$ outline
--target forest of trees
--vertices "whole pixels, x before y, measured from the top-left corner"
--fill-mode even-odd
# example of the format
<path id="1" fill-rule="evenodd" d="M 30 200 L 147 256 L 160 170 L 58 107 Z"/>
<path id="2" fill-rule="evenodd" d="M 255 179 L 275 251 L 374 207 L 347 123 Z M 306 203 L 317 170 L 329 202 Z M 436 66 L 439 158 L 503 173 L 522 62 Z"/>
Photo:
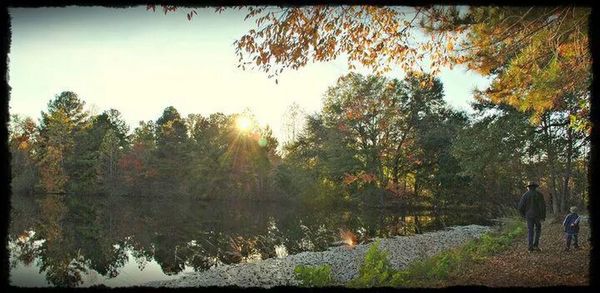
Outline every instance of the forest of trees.
<path id="1" fill-rule="evenodd" d="M 239 67 L 265 72 L 269 78 L 277 78 L 284 70 L 299 69 L 312 62 L 328 62 L 342 56 L 347 62 L 349 71 L 361 65 L 377 76 L 396 68 L 408 73 L 428 68 L 430 84 L 443 67 L 462 66 L 489 79 L 492 83 L 485 90 L 474 90 L 476 114 L 468 118 L 468 126 L 459 131 L 449 156 L 438 159 L 461 158 L 457 169 L 442 176 L 448 169 L 428 170 L 425 161 L 413 158 L 415 164 L 405 161 L 414 153 L 378 149 L 379 138 L 359 132 L 354 148 L 365 147 L 356 159 L 362 160 L 364 173 L 352 173 L 345 177 L 350 183 L 358 176 L 372 187 L 384 188 L 398 195 L 398 182 L 403 193 L 412 186 L 413 198 L 428 194 L 444 203 L 444 197 L 457 197 L 466 202 L 469 195 L 485 193 L 486 197 L 476 196 L 476 201 L 505 203 L 520 184 L 516 180 L 526 175 L 540 179 L 553 211 L 565 212 L 567 205 L 586 198 L 585 176 L 588 136 L 591 130 L 589 118 L 591 73 L 591 56 L 588 33 L 591 8 L 576 6 L 515 7 L 505 6 L 367 6 L 338 6 L 316 5 L 296 7 L 291 6 L 215 7 L 217 13 L 230 9 L 246 10 L 245 19 L 255 23 L 247 33 L 234 42 Z M 196 8 L 160 5 L 165 14 L 183 8 L 189 21 L 197 15 Z M 461 182 L 460 190 L 465 193 L 461 196 L 447 184 Z M 510 123 L 523 131 L 518 133 L 506 128 L 504 123 Z M 411 140 L 392 141 L 401 149 Z M 148 5 L 146 9 L 156 11 L 156 5 Z M 478 148 L 468 143 L 478 141 Z M 323 113 L 325 126 L 329 118 Z M 408 134 L 415 126 L 403 130 Z M 354 131 L 364 131 L 359 125 Z M 377 153 L 390 157 L 375 157 Z M 332 188 L 333 184 L 321 183 Z M 490 160 L 479 160 L 482 156 Z"/>
<path id="2" fill-rule="evenodd" d="M 510 106 L 478 100 L 472 104 L 475 112 L 471 115 L 451 109 L 445 102 L 442 82 L 425 74 L 411 73 L 401 80 L 351 73 L 342 77 L 324 93 L 322 111 L 298 118 L 305 120 L 303 129 L 294 129 L 294 136 L 280 148 L 269 127 L 259 128 L 251 113 L 230 114 L 216 113 L 206 117 L 195 113 L 183 118 L 174 107 L 167 107 L 155 121 L 141 121 L 132 132 L 117 110 L 111 109 L 95 115 L 84 109 L 85 102 L 73 92 L 62 92 L 49 102 L 38 123 L 29 117 L 11 116 L 10 140 L 13 194 L 36 193 L 63 193 L 69 196 L 91 195 L 156 196 L 164 198 L 279 200 L 299 200 L 304 203 L 325 206 L 336 203 L 349 202 L 374 206 L 419 205 L 443 207 L 462 206 L 501 207 L 512 206 L 524 190 L 524 181 L 538 180 L 552 210 L 563 211 L 571 204 L 583 205 L 587 194 L 587 136 L 569 123 L 570 99 L 566 96 L 564 110 L 544 112 L 540 125 L 532 124 L 529 112 L 520 112 Z M 250 129 L 243 131 L 236 126 L 237 119 L 242 116 L 254 121 Z"/>
<path id="3" fill-rule="evenodd" d="M 133 196 L 148 195 L 182 196 L 192 194 L 204 198 L 220 194 L 240 194 L 258 197 L 271 192 L 270 173 L 279 159 L 275 153 L 277 143 L 268 128 L 262 129 L 255 127 L 246 133 L 239 132 L 235 127 L 236 115 L 213 114 L 208 117 L 192 114 L 183 118 L 174 107 L 167 107 L 157 121 L 143 121 L 130 133 L 118 110 L 111 109 L 95 116 L 83 110 L 85 102 L 72 92 L 62 92 L 49 102 L 47 112 L 43 112 L 38 126 L 31 118 L 23 118 L 13 115 L 11 125 L 11 142 L 13 178 L 12 188 L 15 193 L 34 192 L 81 194 L 125 194 Z"/>

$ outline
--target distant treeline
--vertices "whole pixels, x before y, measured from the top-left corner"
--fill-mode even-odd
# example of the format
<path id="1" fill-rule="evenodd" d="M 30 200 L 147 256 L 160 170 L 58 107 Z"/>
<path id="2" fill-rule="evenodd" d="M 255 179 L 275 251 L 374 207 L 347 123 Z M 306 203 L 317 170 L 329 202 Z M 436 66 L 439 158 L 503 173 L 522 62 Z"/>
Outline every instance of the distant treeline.
<path id="1" fill-rule="evenodd" d="M 230 114 L 216 113 L 206 117 L 195 113 L 183 118 L 174 107 L 167 107 L 157 121 L 143 121 L 131 132 L 118 111 L 112 109 L 96 115 L 84 110 L 85 102 L 72 92 L 62 92 L 49 102 L 38 123 L 32 119 L 13 115 L 10 124 L 10 140 L 13 193 L 114 194 L 132 196 L 190 197 L 205 199 L 221 198 L 263 200 L 295 199 L 310 204 L 324 205 L 348 201 L 377 205 L 428 203 L 436 206 L 481 205 L 494 208 L 513 204 L 524 190 L 524 182 L 531 179 L 538 180 L 553 209 L 563 211 L 568 204 L 583 204 L 587 195 L 587 135 L 569 124 L 574 99 L 565 98 L 565 109 L 544 113 L 540 123 L 531 124 L 530 115 L 508 106 L 479 99 L 471 105 L 476 110 L 470 115 L 450 108 L 445 102 L 442 83 L 424 74 L 411 73 L 401 80 L 350 73 L 342 77 L 325 92 L 322 111 L 298 117 L 298 111 L 288 112 L 303 123 L 302 129 L 286 129 L 295 135 L 280 148 L 269 127 L 260 127 L 255 122 L 245 131 L 236 124 L 240 117 L 256 121 L 251 113 Z"/>

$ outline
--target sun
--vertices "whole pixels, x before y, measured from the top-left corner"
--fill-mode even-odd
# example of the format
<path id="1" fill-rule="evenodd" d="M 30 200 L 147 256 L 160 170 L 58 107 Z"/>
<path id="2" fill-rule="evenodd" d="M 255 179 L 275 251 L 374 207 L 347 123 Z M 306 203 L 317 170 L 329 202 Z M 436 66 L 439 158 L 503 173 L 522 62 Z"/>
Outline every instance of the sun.
<path id="1" fill-rule="evenodd" d="M 247 117 L 243 116 L 239 116 L 241 117 L 238 117 L 236 122 L 237 126 L 238 129 L 243 132 L 248 132 L 251 127 L 251 120 Z"/>

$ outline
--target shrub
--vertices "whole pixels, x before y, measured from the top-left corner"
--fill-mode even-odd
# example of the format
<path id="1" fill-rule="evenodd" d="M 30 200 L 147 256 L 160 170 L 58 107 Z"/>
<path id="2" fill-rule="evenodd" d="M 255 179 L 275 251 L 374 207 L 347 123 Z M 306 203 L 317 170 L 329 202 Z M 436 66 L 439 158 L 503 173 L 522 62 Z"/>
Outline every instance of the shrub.
<path id="1" fill-rule="evenodd" d="M 354 287 L 373 287 L 375 286 L 380 287 L 397 286 L 404 282 L 405 275 L 400 273 L 392 268 L 388 258 L 388 253 L 379 249 L 379 240 L 371 245 L 365 256 L 365 258 L 360 268 L 358 277 L 350 281 L 349 286 Z"/>
<path id="2" fill-rule="evenodd" d="M 294 275 L 297 280 L 301 281 L 303 286 L 314 287 L 324 287 L 332 284 L 333 282 L 330 265 L 313 266 L 297 265 L 294 270 Z"/>

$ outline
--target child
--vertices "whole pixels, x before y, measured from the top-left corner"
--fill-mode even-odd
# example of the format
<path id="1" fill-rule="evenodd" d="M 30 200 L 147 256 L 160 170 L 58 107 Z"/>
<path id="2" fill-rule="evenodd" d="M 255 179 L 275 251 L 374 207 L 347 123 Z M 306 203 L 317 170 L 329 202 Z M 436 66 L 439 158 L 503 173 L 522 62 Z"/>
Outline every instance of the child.
<path id="1" fill-rule="evenodd" d="M 565 251 L 568 251 L 570 248 L 571 240 L 573 239 L 574 248 L 579 250 L 578 241 L 578 237 L 580 217 L 576 212 L 576 206 L 570 207 L 570 213 L 566 217 L 563 222 L 564 230 L 566 234 L 566 246 Z"/>

